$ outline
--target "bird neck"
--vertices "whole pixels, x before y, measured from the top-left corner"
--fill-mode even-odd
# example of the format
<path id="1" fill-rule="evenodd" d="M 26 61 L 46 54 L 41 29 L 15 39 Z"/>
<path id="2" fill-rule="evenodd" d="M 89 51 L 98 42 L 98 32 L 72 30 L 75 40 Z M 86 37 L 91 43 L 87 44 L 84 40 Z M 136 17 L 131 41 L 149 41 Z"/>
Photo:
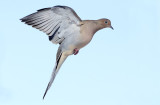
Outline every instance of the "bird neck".
<path id="1" fill-rule="evenodd" d="M 85 20 L 80 23 L 81 25 L 81 30 L 84 32 L 89 34 L 93 36 L 97 31 L 103 28 L 105 28 L 98 22 L 100 21 L 94 20 Z"/>

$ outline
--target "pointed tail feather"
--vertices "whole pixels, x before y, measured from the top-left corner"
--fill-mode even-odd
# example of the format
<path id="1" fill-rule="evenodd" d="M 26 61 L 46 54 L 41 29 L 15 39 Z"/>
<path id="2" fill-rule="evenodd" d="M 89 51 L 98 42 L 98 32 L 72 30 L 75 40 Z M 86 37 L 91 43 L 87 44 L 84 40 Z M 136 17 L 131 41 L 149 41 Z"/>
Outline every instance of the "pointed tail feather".
<path id="1" fill-rule="evenodd" d="M 61 66 L 68 56 L 67 56 L 62 53 L 60 53 L 54 68 L 52 73 L 51 78 L 49 82 L 45 92 L 43 96 L 43 100 L 44 99 L 47 93 L 47 92 L 51 86 L 56 76 L 56 75 L 58 72 Z"/>
<path id="2" fill-rule="evenodd" d="M 50 81 L 49 82 L 47 87 L 43 96 L 43 100 L 45 97 L 47 92 L 51 86 L 56 76 L 56 69 L 54 69 L 52 74 L 51 77 Z"/>

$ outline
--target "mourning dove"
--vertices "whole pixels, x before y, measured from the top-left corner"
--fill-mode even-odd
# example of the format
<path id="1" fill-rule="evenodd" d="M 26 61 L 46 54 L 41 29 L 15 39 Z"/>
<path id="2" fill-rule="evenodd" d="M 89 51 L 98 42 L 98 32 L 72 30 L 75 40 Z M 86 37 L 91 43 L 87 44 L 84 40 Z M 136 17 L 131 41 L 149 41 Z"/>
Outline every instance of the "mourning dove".
<path id="1" fill-rule="evenodd" d="M 59 46 L 56 57 L 56 62 L 49 82 L 43 97 L 43 100 L 48 90 L 51 86 L 61 66 L 68 56 L 73 54 L 76 55 L 82 47 L 86 46 L 91 40 L 92 39 L 94 34 L 99 30 L 105 28 L 109 28 L 113 29 L 112 25 L 111 27 L 111 22 L 110 20 L 105 18 L 97 20 L 81 20 L 80 18 L 73 9 L 67 6 L 62 6 L 58 5 L 58 6 L 51 7 L 49 8 L 45 8 L 41 9 L 36 12 L 25 17 L 21 19 L 20 20 L 33 27 L 42 31 L 48 35 L 50 41 L 55 44 L 59 44 Z"/>

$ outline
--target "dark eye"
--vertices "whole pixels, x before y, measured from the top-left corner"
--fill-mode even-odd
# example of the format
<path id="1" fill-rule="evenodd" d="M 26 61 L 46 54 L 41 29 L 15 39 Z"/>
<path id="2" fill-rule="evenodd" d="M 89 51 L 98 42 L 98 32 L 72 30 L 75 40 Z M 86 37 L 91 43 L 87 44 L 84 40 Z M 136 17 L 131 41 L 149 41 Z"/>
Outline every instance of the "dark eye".
<path id="1" fill-rule="evenodd" d="M 105 21 L 106 24 L 109 22 Z"/>

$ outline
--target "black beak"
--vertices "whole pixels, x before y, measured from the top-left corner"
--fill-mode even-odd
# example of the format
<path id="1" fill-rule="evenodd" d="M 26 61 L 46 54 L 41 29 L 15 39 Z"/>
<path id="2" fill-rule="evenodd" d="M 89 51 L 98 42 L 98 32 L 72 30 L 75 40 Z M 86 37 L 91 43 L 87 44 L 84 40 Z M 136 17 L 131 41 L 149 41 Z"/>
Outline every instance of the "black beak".
<path id="1" fill-rule="evenodd" d="M 109 27 L 113 30 L 115 29 L 111 26 Z"/>

